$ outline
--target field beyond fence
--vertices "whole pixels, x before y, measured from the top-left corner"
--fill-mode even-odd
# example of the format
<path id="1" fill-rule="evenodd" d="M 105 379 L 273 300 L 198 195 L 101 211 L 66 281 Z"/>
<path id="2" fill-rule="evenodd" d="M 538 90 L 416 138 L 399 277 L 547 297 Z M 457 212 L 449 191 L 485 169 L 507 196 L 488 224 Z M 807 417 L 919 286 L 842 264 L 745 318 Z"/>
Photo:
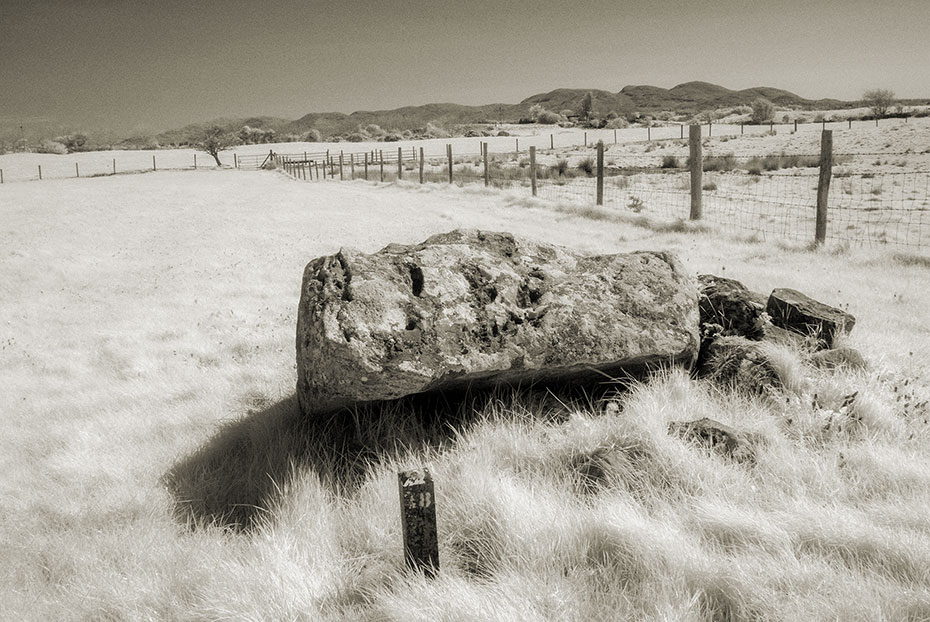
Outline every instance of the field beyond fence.
<path id="1" fill-rule="evenodd" d="M 698 149 L 700 166 L 691 166 L 688 158 L 671 155 L 625 154 L 622 146 L 611 148 L 607 161 L 598 165 L 597 146 L 587 144 L 565 156 L 564 150 L 528 148 L 491 153 L 485 144 L 472 154 L 456 154 L 448 144 L 445 156 L 431 156 L 416 147 L 334 152 L 272 153 L 238 159 L 240 167 L 278 167 L 295 179 L 310 182 L 364 180 L 378 182 L 451 183 L 461 186 L 470 184 L 523 189 L 533 196 L 590 208 L 588 216 L 609 219 L 612 213 L 630 214 L 646 219 L 672 222 L 688 219 L 710 222 L 722 230 L 758 238 L 822 243 L 827 240 L 860 245 L 930 249 L 930 170 L 877 171 L 864 170 L 875 160 L 894 158 L 899 168 L 906 168 L 911 152 L 834 152 L 807 154 L 704 154 Z M 817 232 L 818 194 L 823 205 L 820 212 L 826 227 Z"/>

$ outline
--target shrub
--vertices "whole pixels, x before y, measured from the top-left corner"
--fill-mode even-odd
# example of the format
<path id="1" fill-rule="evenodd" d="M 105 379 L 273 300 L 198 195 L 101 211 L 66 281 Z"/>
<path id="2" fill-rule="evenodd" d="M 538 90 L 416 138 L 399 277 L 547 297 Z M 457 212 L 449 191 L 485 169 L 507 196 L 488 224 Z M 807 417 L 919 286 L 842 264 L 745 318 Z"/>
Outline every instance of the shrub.
<path id="1" fill-rule="evenodd" d="M 631 196 L 630 200 L 626 207 L 632 211 L 636 213 L 640 213 L 645 207 L 644 203 L 639 197 L 635 196 Z"/>
<path id="2" fill-rule="evenodd" d="M 347 136 L 346 139 L 349 142 L 364 142 L 370 139 L 367 135 L 356 132 Z"/>
<path id="3" fill-rule="evenodd" d="M 819 113 L 815 115 L 814 120 L 815 123 L 822 123 L 825 119 L 824 115 L 821 113 Z"/>
<path id="4" fill-rule="evenodd" d="M 591 156 L 582 160 L 577 164 L 577 168 L 588 176 L 590 177 L 594 174 L 595 164 L 594 160 Z"/>
<path id="5" fill-rule="evenodd" d="M 716 183 L 711 181 L 703 184 L 702 189 L 706 191 L 713 191 L 717 190 L 717 185 Z"/>
<path id="6" fill-rule="evenodd" d="M 395 132 L 391 132 L 384 135 L 382 140 L 385 142 L 397 142 L 403 140 L 402 134 Z"/>
<path id="7" fill-rule="evenodd" d="M 667 169 L 679 168 L 680 166 L 679 160 L 673 155 L 667 155 L 663 157 L 661 167 Z"/>
<path id="8" fill-rule="evenodd" d="M 496 135 L 499 137 L 507 137 L 511 135 L 510 133 L 505 130 L 499 130 Z"/>
<path id="9" fill-rule="evenodd" d="M 769 100 L 760 97 L 752 102 L 752 106 L 751 119 L 753 123 L 759 124 L 768 122 L 774 119 L 775 111 L 775 107 Z"/>
<path id="10" fill-rule="evenodd" d="M 319 130 L 313 128 L 308 131 L 304 139 L 307 142 L 321 142 L 322 136 Z"/>
<path id="11" fill-rule="evenodd" d="M 734 154 L 730 153 L 722 156 L 717 156 L 707 157 L 703 160 L 702 167 L 702 171 L 731 171 L 738 167 Z"/>
<path id="12" fill-rule="evenodd" d="M 380 127 L 379 125 L 375 124 L 367 124 L 363 130 L 367 134 L 372 137 L 377 139 L 385 135 L 387 132 Z"/>
<path id="13" fill-rule="evenodd" d="M 567 159 L 558 159 L 554 168 L 560 177 L 566 175 L 568 171 L 569 167 L 569 163 Z"/>
<path id="14" fill-rule="evenodd" d="M 551 111 L 545 110 L 537 117 L 536 122 L 542 124 L 555 124 L 559 123 L 562 119 L 558 114 Z"/>
<path id="15" fill-rule="evenodd" d="M 448 138 L 452 135 L 448 131 L 438 125 L 431 122 L 427 122 L 425 133 L 427 137 L 432 138 Z"/>
<path id="16" fill-rule="evenodd" d="M 63 143 L 48 139 L 43 139 L 36 148 L 36 153 L 51 154 L 57 154 L 62 155 L 68 153 L 67 147 Z"/>
<path id="17" fill-rule="evenodd" d="M 611 129 L 621 129 L 629 127 L 629 122 L 625 118 L 621 117 L 617 117 L 606 122 L 606 128 Z"/>
<path id="18" fill-rule="evenodd" d="M 756 176 L 760 176 L 762 174 L 763 166 L 762 161 L 758 157 L 754 157 L 747 162 L 746 167 L 748 174 Z"/>

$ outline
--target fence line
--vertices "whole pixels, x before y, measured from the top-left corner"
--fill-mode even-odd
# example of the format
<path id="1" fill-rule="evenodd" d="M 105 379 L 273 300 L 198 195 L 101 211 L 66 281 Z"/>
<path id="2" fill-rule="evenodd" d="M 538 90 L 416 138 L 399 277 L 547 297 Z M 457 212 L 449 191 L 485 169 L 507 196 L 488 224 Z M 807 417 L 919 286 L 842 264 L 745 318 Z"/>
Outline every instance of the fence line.
<path id="1" fill-rule="evenodd" d="M 593 215 L 606 218 L 611 211 L 668 221 L 698 219 L 712 223 L 721 230 L 760 238 L 815 242 L 838 241 L 875 246 L 893 245 L 915 248 L 930 248 L 930 172 L 852 173 L 832 170 L 832 160 L 852 154 L 832 154 L 828 180 L 833 179 L 829 194 L 823 194 L 821 212 L 827 218 L 825 230 L 817 227 L 818 192 L 824 193 L 823 168 L 777 170 L 726 168 L 710 165 L 720 156 L 702 156 L 697 189 L 691 177 L 696 167 L 663 168 L 659 166 L 630 168 L 592 164 L 593 168 L 583 172 L 584 160 L 575 167 L 539 164 L 539 150 L 533 147 L 533 157 L 524 160 L 518 152 L 489 153 L 484 143 L 478 155 L 426 156 L 411 150 L 409 160 L 403 153 L 374 151 L 366 153 L 365 162 L 379 166 L 380 174 L 366 177 L 370 181 L 418 180 L 422 183 L 482 184 L 499 188 L 519 188 L 532 195 L 595 210 L 600 203 L 605 209 Z M 338 175 L 338 154 L 321 152 L 317 154 L 274 154 L 274 164 L 291 176 L 302 180 L 366 179 L 362 172 L 344 170 L 346 155 L 343 151 L 343 176 Z M 321 177 L 306 174 L 316 162 L 313 157 L 321 158 L 330 175 Z M 745 155 L 746 160 L 762 160 L 767 156 Z M 384 162 L 398 165 L 384 170 Z M 694 198 L 700 202 L 695 211 Z"/>

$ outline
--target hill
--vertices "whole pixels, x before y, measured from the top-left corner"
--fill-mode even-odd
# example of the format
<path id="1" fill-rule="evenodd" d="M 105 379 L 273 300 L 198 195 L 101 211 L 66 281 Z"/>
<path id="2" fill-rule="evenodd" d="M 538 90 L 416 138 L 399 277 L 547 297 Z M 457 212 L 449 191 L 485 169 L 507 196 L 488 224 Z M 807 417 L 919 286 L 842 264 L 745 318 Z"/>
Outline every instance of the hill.
<path id="1" fill-rule="evenodd" d="M 244 126 L 274 131 L 277 136 L 303 136 L 311 129 L 317 130 L 324 136 L 347 135 L 373 123 L 386 130 L 409 131 L 425 128 L 428 123 L 448 127 L 459 125 L 485 123 L 517 123 L 529 117 L 530 107 L 537 105 L 557 113 L 565 110 L 580 111 L 583 99 L 587 93 L 592 93 L 594 114 L 602 118 L 612 112 L 620 116 L 628 116 L 637 112 L 648 114 L 665 111 L 680 115 L 694 114 L 707 110 L 748 105 L 756 98 L 763 97 L 782 107 L 806 109 L 832 109 L 853 107 L 859 103 L 830 99 L 810 100 L 785 90 L 765 86 L 736 90 L 705 82 L 693 81 L 667 88 L 645 85 L 627 85 L 616 93 L 604 90 L 563 88 L 533 95 L 515 104 L 498 103 L 473 106 L 450 103 L 438 103 L 404 107 L 388 110 L 356 111 L 349 114 L 337 112 L 313 112 L 294 120 L 263 116 L 222 120 L 188 126 L 160 134 L 157 139 L 161 145 L 184 143 L 185 137 L 207 125 L 215 123 L 237 132 Z"/>

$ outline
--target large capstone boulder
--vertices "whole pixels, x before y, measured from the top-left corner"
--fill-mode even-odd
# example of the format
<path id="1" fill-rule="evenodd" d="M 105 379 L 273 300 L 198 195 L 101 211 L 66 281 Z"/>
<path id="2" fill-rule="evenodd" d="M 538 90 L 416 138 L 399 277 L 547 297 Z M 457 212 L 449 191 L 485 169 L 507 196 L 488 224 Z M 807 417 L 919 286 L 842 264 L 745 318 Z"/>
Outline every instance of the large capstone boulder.
<path id="1" fill-rule="evenodd" d="M 422 392 L 494 387 L 499 384 L 579 382 L 639 374 L 653 365 L 693 364 L 699 345 L 698 289 L 672 254 L 655 252 L 591 256 L 502 233 L 458 230 L 434 236 L 418 245 L 391 245 L 374 254 L 365 254 L 349 249 L 310 261 L 304 272 L 297 327 L 298 397 L 303 414 L 328 412 L 356 403 L 394 399 Z"/>
<path id="2" fill-rule="evenodd" d="M 799 334 L 809 336 L 818 344 L 819 348 L 833 348 L 838 335 L 850 333 L 855 323 L 855 319 L 851 314 L 813 299 L 798 291 L 787 288 L 777 288 L 770 294 L 766 309 L 774 325 Z"/>

